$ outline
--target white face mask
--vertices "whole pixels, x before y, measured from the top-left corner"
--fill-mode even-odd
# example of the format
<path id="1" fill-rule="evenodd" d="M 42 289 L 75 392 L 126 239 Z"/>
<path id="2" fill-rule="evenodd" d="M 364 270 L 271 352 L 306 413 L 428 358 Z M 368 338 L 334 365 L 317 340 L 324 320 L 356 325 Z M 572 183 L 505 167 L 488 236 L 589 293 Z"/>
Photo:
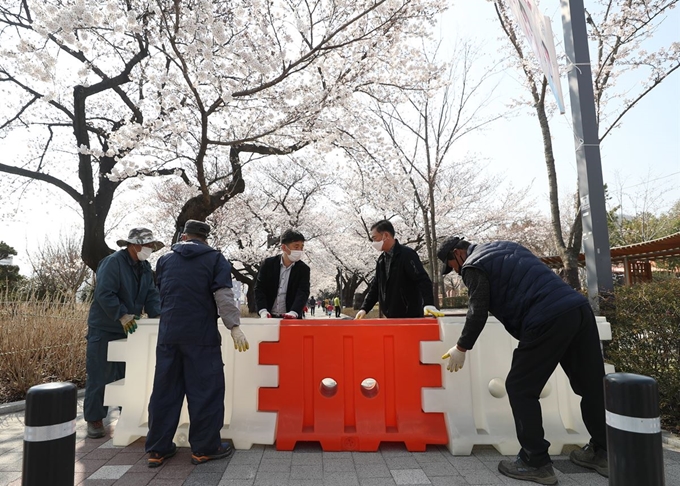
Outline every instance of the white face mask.
<path id="1" fill-rule="evenodd" d="M 141 250 L 137 252 L 137 258 L 141 261 L 146 261 L 151 255 L 153 251 L 152 248 L 146 247 L 142 247 L 142 249 Z"/>
<path id="2" fill-rule="evenodd" d="M 304 255 L 304 251 L 300 250 L 290 250 L 290 255 L 289 253 L 288 257 L 292 262 L 296 262 L 302 259 L 303 255 Z"/>
<path id="3" fill-rule="evenodd" d="M 371 243 L 373 247 L 376 251 L 382 251 L 382 249 L 384 241 L 382 240 L 378 241 L 374 241 Z"/>

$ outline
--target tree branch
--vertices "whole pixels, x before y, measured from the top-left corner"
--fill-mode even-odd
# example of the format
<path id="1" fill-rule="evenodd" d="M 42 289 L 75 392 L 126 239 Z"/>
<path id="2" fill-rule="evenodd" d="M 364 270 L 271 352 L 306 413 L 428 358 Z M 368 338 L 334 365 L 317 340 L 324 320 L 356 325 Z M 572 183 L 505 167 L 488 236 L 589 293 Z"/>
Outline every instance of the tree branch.
<path id="1" fill-rule="evenodd" d="M 8 173 L 28 178 L 47 182 L 61 189 L 74 199 L 80 205 L 83 196 L 72 187 L 63 181 L 51 175 L 22 168 L 8 165 L 0 163 L 0 172 Z"/>

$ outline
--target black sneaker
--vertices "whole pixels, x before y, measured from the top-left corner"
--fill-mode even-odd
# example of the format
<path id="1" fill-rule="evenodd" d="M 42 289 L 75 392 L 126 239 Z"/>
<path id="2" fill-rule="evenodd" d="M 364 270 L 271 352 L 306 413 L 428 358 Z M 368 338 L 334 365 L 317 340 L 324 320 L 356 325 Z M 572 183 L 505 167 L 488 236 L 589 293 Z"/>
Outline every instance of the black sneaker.
<path id="1" fill-rule="evenodd" d="M 173 442 L 172 449 L 168 452 L 164 454 L 154 451 L 150 451 L 148 461 L 148 467 L 155 468 L 160 466 L 168 459 L 174 456 L 177 451 L 177 447 Z"/>
<path id="2" fill-rule="evenodd" d="M 526 464 L 518 455 L 514 461 L 505 460 L 500 462 L 497 469 L 504 475 L 513 478 L 521 480 L 530 481 L 545 485 L 553 485 L 557 484 L 558 480 L 550 463 L 540 467 L 533 467 Z"/>
<path id="3" fill-rule="evenodd" d="M 590 443 L 579 449 L 575 450 L 571 452 L 570 457 L 571 462 L 580 466 L 594 470 L 604 477 L 609 477 L 608 460 L 607 451 L 601 449 L 596 451 L 594 447 Z"/>
<path id="4" fill-rule="evenodd" d="M 212 454 L 192 453 L 191 463 L 196 465 L 204 463 L 213 460 L 225 458 L 229 456 L 233 453 L 233 449 L 230 444 L 225 442 Z"/>

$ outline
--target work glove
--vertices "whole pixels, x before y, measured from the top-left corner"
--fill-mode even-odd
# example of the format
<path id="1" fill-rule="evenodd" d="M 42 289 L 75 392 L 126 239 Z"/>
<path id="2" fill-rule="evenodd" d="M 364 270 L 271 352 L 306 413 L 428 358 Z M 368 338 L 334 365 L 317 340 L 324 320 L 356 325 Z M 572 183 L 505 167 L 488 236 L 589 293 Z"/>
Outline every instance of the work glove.
<path id="1" fill-rule="evenodd" d="M 358 311 L 355 317 L 355 319 L 362 319 L 365 317 L 366 313 L 366 311 L 365 310 L 361 310 L 359 311 Z"/>
<path id="2" fill-rule="evenodd" d="M 294 311 L 289 311 L 291 312 L 287 312 L 282 315 L 283 319 L 296 319 L 298 318 L 298 314 Z"/>
<path id="3" fill-rule="evenodd" d="M 128 314 L 124 314 L 119 320 L 126 334 L 134 333 L 137 328 L 137 324 L 134 315 Z"/>
<path id="4" fill-rule="evenodd" d="M 271 318 L 271 314 L 265 309 L 263 309 L 259 311 L 260 318 Z"/>
<path id="5" fill-rule="evenodd" d="M 426 305 L 423 310 L 424 316 L 440 317 L 444 317 L 444 313 L 439 310 L 434 306 L 432 305 Z"/>
<path id="6" fill-rule="evenodd" d="M 442 356 L 442 359 L 448 359 L 447 370 L 451 372 L 456 372 L 464 367 L 466 351 L 461 351 L 454 345 L 447 353 Z"/>
<path id="7" fill-rule="evenodd" d="M 231 328 L 231 336 L 234 342 L 234 349 L 236 349 L 240 352 L 244 352 L 249 349 L 249 344 L 245 336 L 238 325 Z"/>

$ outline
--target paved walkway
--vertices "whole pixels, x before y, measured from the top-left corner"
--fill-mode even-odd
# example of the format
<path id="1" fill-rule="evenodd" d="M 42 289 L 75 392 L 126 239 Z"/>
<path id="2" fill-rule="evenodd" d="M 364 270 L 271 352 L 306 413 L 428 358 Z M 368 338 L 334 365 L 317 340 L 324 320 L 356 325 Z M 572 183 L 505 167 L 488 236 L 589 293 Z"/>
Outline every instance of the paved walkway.
<path id="1" fill-rule="evenodd" d="M 182 447 L 176 456 L 157 469 L 148 469 L 142 439 L 126 447 L 114 447 L 108 437 L 96 440 L 86 438 L 86 425 L 82 416 L 82 399 L 80 399 L 76 438 L 75 484 L 90 486 L 261 486 L 346 486 L 430 485 L 441 486 L 494 485 L 534 485 L 502 476 L 497 470 L 497 464 L 503 457 L 491 447 L 476 447 L 471 456 L 452 456 L 445 447 L 431 447 L 424 453 L 410 453 L 400 444 L 385 444 L 378 452 L 368 453 L 346 452 L 324 452 L 315 444 L 301 444 L 292 452 L 278 451 L 272 446 L 255 446 L 250 450 L 238 450 L 229 458 L 195 466 L 190 463 L 190 451 Z M 23 412 L 0 415 L 0 486 L 21 486 L 23 438 Z M 553 457 L 555 470 L 561 485 L 609 485 L 606 479 L 586 469 L 571 464 L 568 459 L 569 449 L 565 448 L 562 455 Z M 664 450 L 666 486 L 680 486 L 680 449 L 665 445 Z M 118 412 L 113 412 L 106 422 L 109 432 L 115 428 Z"/>

